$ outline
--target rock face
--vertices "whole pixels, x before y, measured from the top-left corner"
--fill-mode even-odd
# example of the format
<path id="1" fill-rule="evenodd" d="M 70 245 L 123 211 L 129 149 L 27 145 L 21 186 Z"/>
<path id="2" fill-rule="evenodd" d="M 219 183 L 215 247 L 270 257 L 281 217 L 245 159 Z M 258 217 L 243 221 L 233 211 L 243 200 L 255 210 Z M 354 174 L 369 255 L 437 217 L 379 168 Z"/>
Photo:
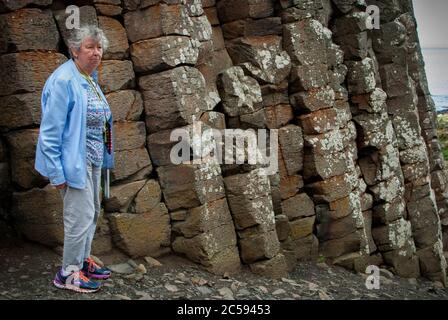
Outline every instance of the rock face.
<path id="1" fill-rule="evenodd" d="M 103 28 L 111 44 L 99 69 L 99 81 L 114 113 L 116 165 L 111 172 L 111 198 L 104 202 L 104 211 L 94 243 L 94 252 L 108 252 L 113 246 L 134 257 L 180 254 L 217 274 L 236 272 L 245 264 L 256 274 L 282 278 L 301 261 L 323 259 L 362 272 L 371 264 L 386 266 L 398 275 L 414 278 L 421 276 L 446 284 L 446 264 L 443 244 L 448 242 L 448 179 L 436 132 L 435 107 L 429 91 L 411 1 L 269 0 L 93 1 L 80 8 L 83 23 L 95 24 Z M 52 246 L 63 245 L 62 202 L 56 191 L 34 169 L 35 148 L 41 117 L 40 95 L 45 79 L 68 58 L 66 48 L 58 45 L 70 37 L 71 30 L 66 28 L 64 8 L 50 0 L 0 1 L 0 68 L 5 78 L 0 84 L 0 219 L 5 220 L 28 239 Z M 366 5 L 377 5 L 381 10 L 381 27 L 377 30 L 368 30 Z"/>

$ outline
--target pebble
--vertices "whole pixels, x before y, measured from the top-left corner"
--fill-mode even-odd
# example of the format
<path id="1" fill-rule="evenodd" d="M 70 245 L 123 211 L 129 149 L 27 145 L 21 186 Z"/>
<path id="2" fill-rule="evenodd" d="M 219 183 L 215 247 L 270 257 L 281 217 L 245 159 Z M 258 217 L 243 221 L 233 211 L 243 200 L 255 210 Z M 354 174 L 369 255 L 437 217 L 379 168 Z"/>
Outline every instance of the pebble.
<path id="1" fill-rule="evenodd" d="M 164 288 L 165 287 L 169 292 L 177 292 L 180 290 L 177 287 L 177 286 L 169 284 L 165 284 Z"/>
<path id="2" fill-rule="evenodd" d="M 267 294 L 269 292 L 267 288 L 263 286 L 258 286 L 258 288 L 262 293 Z"/>
<path id="3" fill-rule="evenodd" d="M 139 264 L 136 269 L 136 271 L 142 274 L 146 274 L 147 272 L 147 270 L 143 264 Z"/>
<path id="4" fill-rule="evenodd" d="M 162 265 L 162 263 L 161 263 L 157 260 L 149 256 L 145 257 L 144 259 L 150 268 L 151 267 L 161 267 Z"/>
<path id="5" fill-rule="evenodd" d="M 212 292 L 213 291 L 208 288 L 204 286 L 198 286 L 200 287 L 196 287 L 196 291 L 197 289 L 201 294 L 206 295 L 208 295 L 212 293 Z"/>
<path id="6" fill-rule="evenodd" d="M 386 269 L 382 268 L 380 268 L 379 271 L 380 271 L 380 275 L 385 277 L 389 279 L 393 279 L 394 277 L 393 273 Z"/>
<path id="7" fill-rule="evenodd" d="M 113 298 L 121 300 L 132 300 L 131 298 L 125 295 L 119 294 L 115 294 L 113 297 Z"/>
<path id="8" fill-rule="evenodd" d="M 134 272 L 134 268 L 128 263 L 120 263 L 122 264 L 109 265 L 108 268 L 113 272 L 115 272 L 121 274 L 131 274 Z"/>
<path id="9" fill-rule="evenodd" d="M 283 289 L 278 289 L 276 290 L 271 294 L 276 295 L 284 294 L 287 292 Z"/>
<path id="10" fill-rule="evenodd" d="M 223 298 L 228 300 L 232 300 L 234 299 L 232 290 L 231 289 L 227 287 L 222 287 L 224 288 L 220 288 L 218 291 L 221 296 L 223 296 Z"/>
<path id="11" fill-rule="evenodd" d="M 250 294 L 250 292 L 249 291 L 245 289 L 242 289 L 238 291 L 237 295 L 242 296 L 249 296 Z"/>

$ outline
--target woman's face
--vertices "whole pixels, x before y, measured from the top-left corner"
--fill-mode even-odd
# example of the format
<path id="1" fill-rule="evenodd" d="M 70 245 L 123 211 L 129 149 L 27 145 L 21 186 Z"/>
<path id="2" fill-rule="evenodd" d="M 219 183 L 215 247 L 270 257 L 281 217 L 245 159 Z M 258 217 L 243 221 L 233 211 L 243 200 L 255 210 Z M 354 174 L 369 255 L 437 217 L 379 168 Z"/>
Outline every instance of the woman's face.
<path id="1" fill-rule="evenodd" d="M 88 37 L 82 43 L 79 51 L 75 51 L 75 57 L 78 63 L 84 71 L 88 72 L 89 74 L 95 70 L 100 64 L 103 53 L 101 42 L 99 42 L 95 39 Z"/>

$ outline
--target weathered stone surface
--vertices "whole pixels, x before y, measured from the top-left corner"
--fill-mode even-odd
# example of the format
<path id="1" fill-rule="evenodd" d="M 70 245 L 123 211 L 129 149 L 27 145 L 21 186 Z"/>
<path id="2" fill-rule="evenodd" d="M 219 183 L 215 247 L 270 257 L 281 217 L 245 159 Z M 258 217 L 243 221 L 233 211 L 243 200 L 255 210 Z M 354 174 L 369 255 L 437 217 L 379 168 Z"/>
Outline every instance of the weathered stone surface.
<path id="1" fill-rule="evenodd" d="M 225 116 L 223 113 L 212 111 L 208 112 L 204 112 L 201 116 L 200 121 L 207 125 L 207 126 L 221 130 L 226 128 Z"/>
<path id="2" fill-rule="evenodd" d="M 239 240 L 240 249 L 241 253 L 241 258 L 243 262 L 248 264 L 253 263 L 259 260 L 270 259 L 274 257 L 278 254 L 280 247 L 277 234 L 275 230 L 273 230 L 268 232 L 257 235 Z"/>
<path id="3" fill-rule="evenodd" d="M 197 61 L 199 52 L 196 43 L 186 36 L 167 36 L 163 37 L 140 41 L 132 44 L 130 50 L 133 63 L 136 72 L 157 72 L 176 67 L 181 64 L 187 64 L 194 65 Z"/>
<path id="4" fill-rule="evenodd" d="M 297 239 L 292 241 L 291 244 L 293 245 L 292 248 L 288 246 L 287 248 L 283 247 L 284 251 L 287 250 L 293 250 L 295 257 L 298 262 L 305 261 L 316 261 L 318 257 L 318 253 L 319 241 L 314 234 L 310 234 L 309 236 L 302 238 Z M 296 264 L 294 260 L 294 267 Z"/>
<path id="5" fill-rule="evenodd" d="M 142 148 L 145 144 L 145 135 L 146 137 L 145 122 L 114 122 L 115 144 L 114 146 L 116 151 L 121 151 Z"/>
<path id="6" fill-rule="evenodd" d="M 73 15 L 73 10 L 68 10 L 67 13 L 65 9 L 59 10 L 53 12 L 56 21 L 62 38 L 65 44 L 68 45 L 68 40 L 73 34 L 74 30 L 73 25 L 75 22 Z M 86 5 L 79 7 L 79 22 L 80 26 L 87 25 L 91 25 L 98 26 L 98 20 L 95 8 L 92 6 Z"/>
<path id="7" fill-rule="evenodd" d="M 263 83 L 279 84 L 289 75 L 291 64 L 291 59 L 287 53 L 281 49 L 281 38 L 277 36 L 266 36 L 262 37 L 254 37 L 240 38 L 230 42 L 226 43 L 226 47 L 234 64 L 239 65 L 251 76 Z"/>
<path id="8" fill-rule="evenodd" d="M 113 177 L 113 180 L 121 180 L 129 177 L 133 175 L 138 173 L 139 177 L 134 177 L 138 180 L 137 178 L 143 179 L 146 175 L 150 174 L 152 170 L 152 165 L 147 151 L 144 147 L 136 149 L 119 151 L 115 153 L 115 166 L 111 173 L 111 177 Z"/>
<path id="9" fill-rule="evenodd" d="M 111 214 L 108 216 L 115 244 L 129 255 L 133 257 L 141 257 L 149 255 L 156 255 L 159 250 L 163 247 L 169 246 L 170 242 L 170 218 L 167 210 L 164 204 L 161 203 L 148 212 L 140 214 L 121 213 Z"/>
<path id="10" fill-rule="evenodd" d="M 159 183 L 155 180 L 148 180 L 145 185 L 141 188 L 136 196 L 135 201 L 135 213 L 142 213 L 147 212 L 151 210 L 156 207 L 161 200 L 161 191 Z"/>
<path id="11" fill-rule="evenodd" d="M 166 35 L 181 35 L 190 36 L 190 27 L 192 22 L 184 6 L 182 5 L 173 5 L 159 4 L 146 9 L 127 12 L 124 16 L 124 22 L 129 41 L 133 43 L 142 40 L 155 38 Z"/>
<path id="12" fill-rule="evenodd" d="M 312 183 L 310 187 L 314 194 L 316 199 L 319 199 L 326 202 L 331 202 L 345 197 L 349 195 L 351 191 L 357 187 L 359 182 L 357 175 L 352 172 L 350 172 L 340 176 L 333 177 L 324 181 Z"/>
<path id="13" fill-rule="evenodd" d="M 200 45 L 212 39 L 212 34 L 213 32 L 212 27 L 210 23 L 205 15 L 200 16 L 196 17 L 191 17 L 192 24 L 190 30 L 191 36 L 194 42 L 195 42 L 199 45 Z"/>
<path id="14" fill-rule="evenodd" d="M 246 18 L 264 18 L 273 15 L 274 11 L 274 4 L 269 0 L 222 0 L 217 3 L 217 7 L 220 21 L 223 23 L 235 20 Z"/>
<path id="15" fill-rule="evenodd" d="M 294 94 L 290 96 L 290 103 L 297 111 L 302 112 L 313 112 L 318 110 L 325 109 L 333 107 L 335 98 L 335 93 L 333 89 L 329 87 L 320 88 L 312 89 L 306 92 L 301 92 Z"/>
<path id="16" fill-rule="evenodd" d="M 135 75 L 133 70 L 131 61 L 104 60 L 98 69 L 99 71 L 99 83 L 104 93 L 108 93 L 114 91 L 126 89 L 133 87 L 135 82 Z"/>
<path id="17" fill-rule="evenodd" d="M 290 234 L 291 230 L 288 217 L 285 215 L 281 214 L 275 216 L 275 223 L 276 231 L 278 238 L 279 241 L 283 241 L 287 239 Z"/>
<path id="18" fill-rule="evenodd" d="M 149 132 L 178 127 L 192 123 L 194 120 L 198 120 L 201 113 L 207 110 L 205 98 L 205 81 L 203 76 L 197 69 L 189 67 L 181 67 L 166 71 L 153 75 L 144 76 L 139 79 L 139 85 L 143 92 L 143 97 L 146 115 L 146 122 Z M 152 85 L 155 83 L 159 84 L 156 86 Z"/>
<path id="19" fill-rule="evenodd" d="M 324 27 L 322 25 L 319 21 L 311 19 L 304 20 L 284 25 L 284 46 L 290 57 L 292 62 L 298 65 L 312 65 L 327 64 L 327 53 L 326 49 L 328 44 L 328 39 L 331 38 L 331 31 Z"/>
<path id="20" fill-rule="evenodd" d="M 293 119 L 293 110 L 289 104 L 278 104 L 280 105 L 269 106 L 264 109 L 266 124 L 267 128 L 272 129 L 277 129 L 286 125 Z"/>
<path id="21" fill-rule="evenodd" d="M 224 198 L 209 202 L 205 204 L 188 210 L 187 211 L 185 220 L 173 224 L 173 231 L 186 238 L 192 238 L 203 233 L 206 233 L 214 229 L 219 228 L 224 225 L 233 225 L 232 218 L 227 204 L 227 200 Z"/>
<path id="22" fill-rule="evenodd" d="M 373 91 L 376 86 L 376 82 L 374 72 L 374 65 L 372 59 L 366 58 L 361 61 L 347 61 L 348 73 L 347 79 L 348 85 L 348 89 L 351 94 L 355 95 L 369 93 Z"/>
<path id="23" fill-rule="evenodd" d="M 51 4 L 53 0 L 18 0 L 14 1 L 2 0 L 0 3 L 0 10 L 2 11 L 6 9 L 7 10 L 16 10 L 24 7 L 30 4 L 33 4 L 41 6 L 46 6 Z"/>
<path id="24" fill-rule="evenodd" d="M 304 135 L 305 147 L 312 147 L 312 152 L 320 154 L 329 153 L 333 153 L 343 151 L 351 142 L 355 140 L 356 136 L 356 129 L 353 123 L 350 122 L 345 129 L 337 130 L 333 130 L 323 134 L 315 135 Z"/>
<path id="25" fill-rule="evenodd" d="M 217 81 L 217 87 L 220 94 L 225 113 L 232 117 L 254 112 L 260 107 L 256 104 L 262 101 L 262 99 L 260 87 L 256 80 L 250 77 L 244 75 L 244 73 L 241 67 L 233 67 L 226 70 L 219 75 Z"/>
<path id="26" fill-rule="evenodd" d="M 17 93 L 32 93 L 41 91 L 48 76 L 60 65 L 67 60 L 64 55 L 57 53 L 29 52 L 22 52 L 18 53 L 7 54 L 0 56 L 0 69 L 3 70 L 3 80 L 0 84 L 0 96 L 10 95 Z"/>
<path id="27" fill-rule="evenodd" d="M 283 159 L 285 163 L 287 173 L 291 176 L 295 174 L 303 168 L 303 147 L 304 143 L 303 141 L 302 130 L 300 127 L 293 125 L 289 125 L 279 129 L 278 134 L 279 144 Z"/>
<path id="28" fill-rule="evenodd" d="M 446 272 L 445 272 L 447 265 L 446 260 L 443 254 L 442 243 L 441 241 L 437 241 L 434 245 L 428 247 L 417 251 L 417 255 L 420 259 L 420 265 L 422 274 L 435 280 L 441 281 L 446 286 Z"/>
<path id="29" fill-rule="evenodd" d="M 283 254 L 278 254 L 277 256 L 271 259 L 257 262 L 252 264 L 250 264 L 250 268 L 253 273 L 274 278 L 281 278 L 287 276 L 287 271 L 288 267 L 286 263 L 285 258 Z"/>
<path id="30" fill-rule="evenodd" d="M 398 197 L 390 203 L 389 202 L 382 204 L 376 205 L 373 209 L 373 220 L 374 224 L 387 224 L 391 222 L 395 221 L 405 216 L 405 204 L 402 198 Z"/>
<path id="31" fill-rule="evenodd" d="M 62 200 L 58 191 L 50 185 L 42 189 L 36 188 L 29 191 L 13 194 L 12 216 L 14 217 L 15 225 L 16 229 L 28 239 L 40 243 L 54 247 L 58 245 L 62 245 L 64 241 L 64 234 L 62 209 Z"/>
<path id="32" fill-rule="evenodd" d="M 287 216 L 289 220 L 293 220 L 297 218 L 305 217 L 315 215 L 314 204 L 310 197 L 306 193 L 302 193 L 286 200 L 282 201 L 282 210 L 283 214 Z"/>
<path id="33" fill-rule="evenodd" d="M 24 130 L 20 130 L 14 131 L 6 135 L 6 139 L 9 147 L 11 161 L 10 165 L 11 169 L 11 181 L 21 187 L 28 189 L 37 186 L 44 186 L 48 180 L 42 176 L 34 169 L 35 151 L 37 143 L 39 131 L 38 129 L 26 129 Z"/>
<path id="34" fill-rule="evenodd" d="M 138 121 L 143 111 L 143 101 L 140 92 L 132 90 L 119 90 L 106 95 L 106 98 L 110 106 L 112 113 L 114 117 L 114 121 Z"/>
<path id="35" fill-rule="evenodd" d="M 2 117 L 0 119 L 0 127 L 10 129 L 39 124 L 41 119 L 41 109 L 40 100 L 41 92 L 37 92 L 35 93 L 28 93 L 5 96 L 0 98 L 0 109 L 2 113 Z"/>
<path id="36" fill-rule="evenodd" d="M 351 214 L 355 211 L 361 211 L 361 200 L 358 192 L 351 192 L 348 196 L 329 203 L 329 210 L 325 211 L 324 215 L 329 217 L 334 220 L 343 218 Z M 318 213 L 319 218 L 319 210 Z M 325 219 L 325 217 L 322 218 Z"/>
<path id="37" fill-rule="evenodd" d="M 265 36 L 270 35 L 282 35 L 282 29 L 281 18 L 277 17 L 266 17 L 268 18 L 256 19 L 249 19 L 233 21 L 222 25 L 223 34 L 226 39 L 234 39 L 240 37 Z"/>
<path id="38" fill-rule="evenodd" d="M 216 51 L 213 51 L 213 55 L 208 59 L 196 67 L 203 76 L 205 80 L 205 99 L 207 106 L 207 110 L 212 110 L 221 100 L 218 91 L 216 87 L 216 81 L 218 74 L 227 69 L 232 67 L 232 62 L 226 50 L 220 50 Z"/>
<path id="39" fill-rule="evenodd" d="M 339 239 L 330 240 L 319 244 L 319 254 L 329 258 L 336 258 L 348 253 L 359 251 L 360 247 L 360 237 L 358 232 L 354 232 L 344 237 Z"/>
<path id="40" fill-rule="evenodd" d="M 342 238 L 356 231 L 356 222 L 353 216 L 349 215 L 338 220 L 334 220 L 323 223 L 317 225 L 317 236 L 320 241 L 326 241 L 328 240 Z"/>
<path id="41" fill-rule="evenodd" d="M 212 229 L 206 233 L 202 233 L 192 238 L 176 237 L 172 245 L 174 251 L 185 255 L 191 260 L 204 265 L 212 271 L 216 273 L 224 273 L 224 271 L 231 271 L 233 272 L 240 268 L 240 260 L 238 254 L 238 250 L 236 246 L 236 236 L 234 228 L 232 224 L 225 224 L 217 228 Z"/>
<path id="42" fill-rule="evenodd" d="M 282 199 L 287 199 L 295 195 L 303 186 L 303 178 L 299 175 L 294 175 L 292 176 L 282 176 L 280 179 L 279 188 L 280 194 Z"/>
<path id="43" fill-rule="evenodd" d="M 330 79 L 330 75 L 325 64 L 320 64 L 314 65 L 294 65 L 291 69 L 290 84 L 290 88 L 291 92 L 307 91 L 308 90 L 324 87 L 329 83 Z"/>
<path id="44" fill-rule="evenodd" d="M 337 110 L 334 108 L 329 108 L 327 109 L 320 110 L 299 117 L 303 130 L 305 134 L 317 134 L 324 133 L 327 131 L 335 129 L 339 127 L 337 116 Z"/>
<path id="45" fill-rule="evenodd" d="M 22 9 L 18 10 L 13 13 L 4 14 L 0 16 L 0 29 L 4 31 L 0 36 L 0 53 L 34 50 L 48 50 L 57 51 L 58 47 L 59 35 L 54 21 L 50 11 L 43 11 L 39 9 L 29 8 L 31 9 Z"/>
<path id="46" fill-rule="evenodd" d="M 305 179 L 312 177 L 319 177 L 322 179 L 328 179 L 328 178 L 344 174 L 355 168 L 356 159 L 354 155 L 356 155 L 356 147 L 354 143 L 352 148 L 350 145 L 346 150 L 341 152 L 322 154 L 311 153 L 309 154 L 305 154 L 304 161 L 304 170 L 303 174 Z"/>
<path id="47" fill-rule="evenodd" d="M 408 242 L 412 242 L 412 236 L 411 223 L 402 218 L 383 226 L 372 229 L 372 233 L 373 237 L 380 251 L 396 250 L 400 249 L 405 246 Z"/>
<path id="48" fill-rule="evenodd" d="M 157 168 L 157 171 L 165 201 L 170 211 L 182 208 L 191 208 L 199 206 L 207 202 L 219 199 L 224 197 L 224 187 L 221 175 L 219 164 L 213 163 L 205 163 L 198 165 L 187 165 L 165 166 Z"/>
<path id="49" fill-rule="evenodd" d="M 121 14 L 123 10 L 122 7 L 115 5 L 104 4 L 98 3 L 99 4 L 95 4 L 95 6 L 99 14 L 106 16 L 116 16 Z"/>
<path id="50" fill-rule="evenodd" d="M 129 46 L 126 31 L 119 21 L 115 19 L 102 16 L 98 16 L 98 26 L 104 31 L 105 35 L 109 41 L 109 45 L 107 49 L 103 55 L 103 59 L 108 60 L 118 60 L 128 57 L 128 52 Z"/>
<path id="51" fill-rule="evenodd" d="M 131 212 L 130 204 L 134 199 L 137 194 L 142 188 L 145 184 L 145 181 L 137 181 L 126 184 L 122 184 L 110 187 L 110 198 L 105 201 L 105 210 L 108 212 L 119 212 L 124 213 Z"/>
<path id="52" fill-rule="evenodd" d="M 314 216 L 310 216 L 312 217 L 307 217 L 294 220 L 295 221 L 290 221 L 291 233 L 291 239 L 294 240 L 298 239 L 303 238 L 310 235 L 312 233 L 314 224 L 316 217 Z"/>

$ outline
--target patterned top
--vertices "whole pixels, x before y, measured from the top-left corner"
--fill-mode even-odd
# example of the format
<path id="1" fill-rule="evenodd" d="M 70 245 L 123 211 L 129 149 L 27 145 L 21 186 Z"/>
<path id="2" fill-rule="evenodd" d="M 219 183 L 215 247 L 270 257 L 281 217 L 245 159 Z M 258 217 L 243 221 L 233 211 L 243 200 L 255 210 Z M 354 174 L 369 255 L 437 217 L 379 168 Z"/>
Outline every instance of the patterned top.
<path id="1" fill-rule="evenodd" d="M 111 115 L 111 112 L 108 105 L 103 102 L 105 101 L 100 100 L 93 88 L 89 86 L 87 89 L 87 113 L 86 126 L 87 160 L 94 166 L 102 166 L 104 148 L 103 135 L 103 131 L 105 120 L 105 118 L 109 119 Z M 101 90 L 97 84 L 95 83 L 97 90 Z"/>

